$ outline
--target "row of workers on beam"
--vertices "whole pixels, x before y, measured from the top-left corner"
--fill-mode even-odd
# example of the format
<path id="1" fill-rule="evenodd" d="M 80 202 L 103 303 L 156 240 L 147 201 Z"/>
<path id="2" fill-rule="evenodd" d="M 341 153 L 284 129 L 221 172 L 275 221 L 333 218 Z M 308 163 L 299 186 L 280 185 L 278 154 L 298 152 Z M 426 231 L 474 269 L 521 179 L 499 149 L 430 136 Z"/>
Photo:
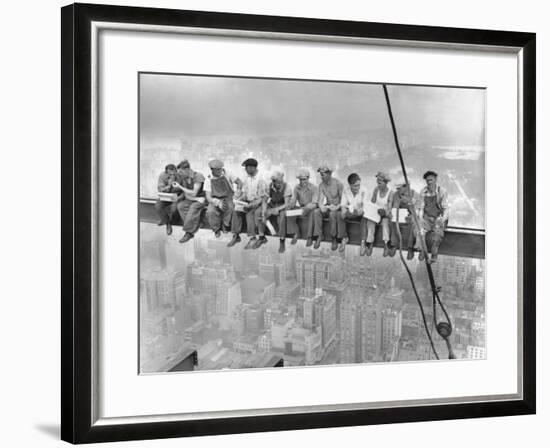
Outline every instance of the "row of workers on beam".
<path id="1" fill-rule="evenodd" d="M 177 193 L 176 203 L 158 200 L 155 206 L 160 218 L 159 225 L 166 225 L 167 233 L 172 234 L 171 220 L 176 211 L 180 215 L 185 233 L 179 242 L 184 243 L 191 240 L 200 227 L 202 210 L 206 207 L 207 220 L 216 237 L 230 231 L 233 235 L 227 246 L 231 247 L 240 242 L 244 219 L 249 239 L 244 249 L 257 249 L 267 242 L 266 229 L 268 221 L 277 226 L 277 234 L 280 240 L 279 252 L 284 252 L 287 232 L 292 235 L 291 244 L 296 244 L 299 237 L 306 238 L 306 246 L 319 249 L 323 233 L 323 218 L 328 218 L 332 250 L 344 251 L 349 240 L 348 224 L 354 222 L 360 224 L 361 242 L 360 255 L 371 255 L 377 227 L 381 227 L 384 246 L 383 256 L 394 256 L 399 243 L 396 224 L 392 219 L 392 209 L 407 209 L 407 218 L 402 237 L 408 260 L 413 258 L 415 249 L 419 251 L 419 260 L 424 257 L 420 241 L 412 223 L 411 214 L 414 208 L 418 214 L 421 231 L 431 243 L 431 260 L 435 262 L 449 216 L 448 196 L 445 189 L 437 184 L 437 173 L 428 170 L 423 177 L 427 185 L 418 194 L 402 183 L 391 189 L 388 184 L 391 179 L 386 173 L 380 171 L 375 175 L 377 185 L 369 196 L 358 174 L 353 173 L 348 176 L 346 186 L 332 175 L 332 169 L 324 164 L 317 169 L 322 181 L 317 186 L 310 182 L 310 172 L 305 168 L 300 169 L 297 175 L 298 183 L 292 189 L 280 171 L 272 173 L 269 185 L 259 174 L 257 160 L 250 158 L 241 163 L 247 173 L 242 179 L 227 172 L 221 160 L 210 160 L 209 165 L 211 172 L 206 178 L 200 173 L 191 169 L 189 161 L 185 160 L 178 165 L 167 165 L 164 172 L 159 176 L 158 191 Z M 364 217 L 365 201 L 375 205 L 380 216 L 379 223 Z M 287 210 L 302 209 L 300 216 L 287 216 Z"/>

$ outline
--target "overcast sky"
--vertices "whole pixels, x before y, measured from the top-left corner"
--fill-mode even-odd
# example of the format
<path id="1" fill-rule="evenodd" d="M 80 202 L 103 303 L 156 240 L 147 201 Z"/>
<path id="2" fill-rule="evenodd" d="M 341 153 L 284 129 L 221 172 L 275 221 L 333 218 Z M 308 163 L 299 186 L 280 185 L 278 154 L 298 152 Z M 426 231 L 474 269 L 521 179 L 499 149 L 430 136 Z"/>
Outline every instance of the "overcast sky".
<path id="1" fill-rule="evenodd" d="M 350 83 L 293 81 L 215 77 L 146 74 L 140 77 L 140 104 L 141 132 L 143 137 L 169 137 L 227 135 L 249 135 L 253 137 L 267 135 L 334 130 L 370 130 L 390 127 L 382 86 L 369 84 Z M 475 89 L 405 86 L 389 86 L 389 92 L 398 131 L 431 129 L 435 126 L 453 135 L 459 135 L 462 143 L 479 144 L 480 136 L 484 135 L 485 90 Z"/>

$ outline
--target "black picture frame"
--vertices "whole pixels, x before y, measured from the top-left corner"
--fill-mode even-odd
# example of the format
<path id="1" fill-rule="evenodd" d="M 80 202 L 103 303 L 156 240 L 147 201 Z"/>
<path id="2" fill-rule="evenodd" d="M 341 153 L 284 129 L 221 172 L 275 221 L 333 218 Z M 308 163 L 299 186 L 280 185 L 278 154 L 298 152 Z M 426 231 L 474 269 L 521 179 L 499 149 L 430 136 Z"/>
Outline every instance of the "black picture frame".
<path id="1" fill-rule="evenodd" d="M 62 144 L 62 239 L 61 378 L 61 439 L 73 443 L 80 443 L 302 429 L 453 419 L 533 414 L 536 408 L 536 299 L 536 222 L 530 218 L 536 210 L 536 173 L 535 136 L 536 101 L 535 94 L 536 35 L 531 33 L 466 29 L 268 16 L 82 4 L 74 4 L 62 8 L 61 58 Z M 201 420 L 95 425 L 93 419 L 92 373 L 94 354 L 92 337 L 94 322 L 92 318 L 92 227 L 93 191 L 91 139 L 92 135 L 91 76 L 91 24 L 95 21 L 284 33 L 365 38 L 426 43 L 481 45 L 489 48 L 512 47 L 521 53 L 522 104 L 521 115 L 522 138 L 523 220 L 521 282 L 524 297 L 521 312 L 524 331 L 520 342 L 523 353 L 523 395 L 521 399 L 456 404 L 430 405 L 322 412 L 311 412 L 244 417 L 212 418 Z"/>

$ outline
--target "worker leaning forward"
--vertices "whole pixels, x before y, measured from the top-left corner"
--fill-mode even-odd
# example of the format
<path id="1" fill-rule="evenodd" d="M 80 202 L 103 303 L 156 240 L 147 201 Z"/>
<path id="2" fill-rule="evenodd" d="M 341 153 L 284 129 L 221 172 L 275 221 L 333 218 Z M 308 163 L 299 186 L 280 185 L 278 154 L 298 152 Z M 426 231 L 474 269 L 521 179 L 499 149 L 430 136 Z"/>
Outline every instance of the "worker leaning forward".
<path id="1" fill-rule="evenodd" d="M 332 244 L 330 249 L 337 250 L 340 239 L 338 237 L 338 219 L 342 219 L 339 213 L 341 199 L 343 190 L 343 184 L 337 179 L 332 177 L 332 171 L 328 166 L 324 165 L 317 170 L 320 174 L 322 180 L 318 188 L 318 195 L 317 200 L 318 208 L 313 210 L 313 232 L 312 237 L 315 241 L 314 248 L 319 248 L 322 237 L 323 218 L 328 217 L 329 221 L 329 232 Z"/>
<path id="2" fill-rule="evenodd" d="M 206 178 L 203 189 L 205 193 L 208 204 L 206 215 L 210 226 L 216 237 L 219 238 L 222 232 L 230 231 L 231 219 L 234 209 L 234 204 L 233 199 L 235 192 L 235 184 L 240 191 L 243 185 L 240 179 L 225 171 L 223 161 L 216 159 L 209 161 L 211 172 Z"/>
<path id="3" fill-rule="evenodd" d="M 317 208 L 317 202 L 318 190 L 316 186 L 309 181 L 310 175 L 309 171 L 305 168 L 301 168 L 296 176 L 299 182 L 294 188 L 291 197 L 288 210 L 301 210 L 301 215 L 291 217 L 287 216 L 287 224 L 289 232 L 293 235 L 291 242 L 292 245 L 296 244 L 301 232 L 300 228 L 305 229 L 302 236 L 307 239 L 306 246 L 310 247 L 313 243 L 312 239 L 313 231 L 313 210 Z"/>
<path id="4" fill-rule="evenodd" d="M 240 194 L 235 196 L 235 200 L 239 201 L 232 214 L 231 229 L 233 236 L 227 246 L 230 247 L 241 241 L 240 234 L 242 230 L 243 217 L 246 219 L 247 233 L 250 238 L 244 249 L 250 249 L 255 246 L 257 239 L 257 230 L 255 214 L 261 212 L 262 203 L 267 199 L 267 183 L 261 177 L 258 171 L 258 161 L 252 158 L 243 161 L 243 165 L 247 174 L 242 181 L 242 189 Z"/>
<path id="5" fill-rule="evenodd" d="M 256 222 L 258 229 L 259 237 L 255 244 L 254 248 L 256 249 L 267 242 L 265 235 L 266 227 L 268 219 L 272 224 L 276 223 L 277 227 L 277 234 L 280 240 L 279 253 L 285 252 L 285 242 L 287 230 L 286 219 L 286 209 L 288 208 L 292 193 L 290 186 L 284 180 L 284 174 L 280 171 L 274 171 L 271 177 L 271 182 L 268 189 L 268 196 L 262 203 L 262 205 L 256 213 Z"/>
<path id="6" fill-rule="evenodd" d="M 181 218 L 183 226 L 184 236 L 178 241 L 183 244 L 193 238 L 200 226 L 201 214 L 205 205 L 205 195 L 203 190 L 203 186 L 205 179 L 201 173 L 192 170 L 189 161 L 185 160 L 178 165 L 178 173 L 181 180 L 174 185 L 180 192 L 176 207 Z"/>
<path id="7" fill-rule="evenodd" d="M 390 238 L 390 227 L 391 207 L 393 194 L 388 185 L 391 178 L 385 173 L 380 171 L 375 175 L 377 184 L 373 191 L 371 199 L 371 203 L 375 204 L 380 220 L 379 226 L 382 228 L 382 238 L 384 246 L 383 256 L 394 256 L 396 251 L 396 247 L 391 245 Z M 377 224 L 374 220 L 367 219 L 366 255 L 371 255 L 375 238 Z"/>
<path id="8" fill-rule="evenodd" d="M 367 227 L 367 221 L 363 216 L 364 212 L 363 205 L 368 198 L 368 194 L 366 188 L 361 185 L 361 177 L 356 173 L 352 173 L 347 178 L 348 184 L 343 191 L 340 206 L 338 224 L 338 237 L 342 239 L 338 250 L 343 252 L 349 239 L 348 230 L 348 224 L 355 223 L 360 225 L 361 245 L 360 255 L 365 255 L 366 251 Z"/>
<path id="9" fill-rule="evenodd" d="M 166 233 L 171 236 L 172 233 L 172 226 L 171 224 L 172 218 L 176 211 L 176 206 L 175 202 L 158 199 L 155 204 L 155 208 L 160 220 L 158 223 L 159 226 L 166 225 Z M 176 166 L 173 164 L 167 164 L 163 173 L 159 174 L 157 189 L 159 193 L 174 193 L 176 192 L 174 184 L 179 179 Z"/>
<path id="10" fill-rule="evenodd" d="M 431 247 L 431 256 L 430 261 L 433 262 L 437 261 L 439 247 L 444 237 L 444 233 L 449 219 L 449 207 L 447 191 L 437 183 L 438 174 L 433 171 L 427 171 L 423 176 L 427 186 L 421 190 L 420 197 L 421 233 L 425 237 L 427 245 Z M 417 238 L 417 249 L 420 249 L 419 259 L 423 261 L 424 255 L 421 246 L 420 238 Z"/>
<path id="11" fill-rule="evenodd" d="M 413 211 L 419 204 L 418 194 L 411 187 L 407 188 L 407 184 L 403 182 L 396 185 L 392 201 L 392 215 L 395 209 L 396 216 L 391 216 L 390 237 L 391 243 L 393 247 L 400 247 L 399 239 L 397 231 L 397 227 L 399 224 L 397 220 L 397 209 L 400 213 L 399 220 L 404 216 L 406 225 L 402 229 L 402 244 L 407 250 L 407 259 L 410 260 L 414 258 L 415 237 L 416 233 L 414 229 L 414 224 L 412 216 Z"/>

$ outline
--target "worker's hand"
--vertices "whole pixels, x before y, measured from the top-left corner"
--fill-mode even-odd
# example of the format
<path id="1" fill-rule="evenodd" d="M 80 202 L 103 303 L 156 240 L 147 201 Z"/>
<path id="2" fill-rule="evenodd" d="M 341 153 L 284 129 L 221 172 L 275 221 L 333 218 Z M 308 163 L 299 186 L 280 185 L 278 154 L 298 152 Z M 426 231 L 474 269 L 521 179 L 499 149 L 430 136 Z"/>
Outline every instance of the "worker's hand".
<path id="1" fill-rule="evenodd" d="M 331 211 L 336 211 L 341 207 L 338 205 L 329 205 L 328 208 Z"/>
<path id="2" fill-rule="evenodd" d="M 175 188 L 179 188 L 177 189 L 183 190 L 183 187 L 177 182 L 173 182 L 172 185 Z"/>
<path id="3" fill-rule="evenodd" d="M 381 218 L 382 216 L 382 218 L 386 216 L 386 211 L 383 209 L 378 209 L 378 213 Z"/>
<path id="4" fill-rule="evenodd" d="M 327 212 L 329 210 L 328 207 L 329 206 L 320 206 L 319 208 L 323 214 L 324 213 Z"/>
<path id="5" fill-rule="evenodd" d="M 364 211 L 362 207 L 361 207 L 357 209 L 356 210 L 356 215 L 358 216 L 362 216 L 364 213 Z"/>
<path id="6" fill-rule="evenodd" d="M 304 209 L 308 210 L 312 210 L 316 208 L 317 208 L 317 204 L 313 203 L 308 203 L 307 205 L 303 207 Z"/>
<path id="7" fill-rule="evenodd" d="M 226 200 L 224 199 L 218 199 L 217 207 L 224 212 L 229 208 L 229 207 Z"/>

